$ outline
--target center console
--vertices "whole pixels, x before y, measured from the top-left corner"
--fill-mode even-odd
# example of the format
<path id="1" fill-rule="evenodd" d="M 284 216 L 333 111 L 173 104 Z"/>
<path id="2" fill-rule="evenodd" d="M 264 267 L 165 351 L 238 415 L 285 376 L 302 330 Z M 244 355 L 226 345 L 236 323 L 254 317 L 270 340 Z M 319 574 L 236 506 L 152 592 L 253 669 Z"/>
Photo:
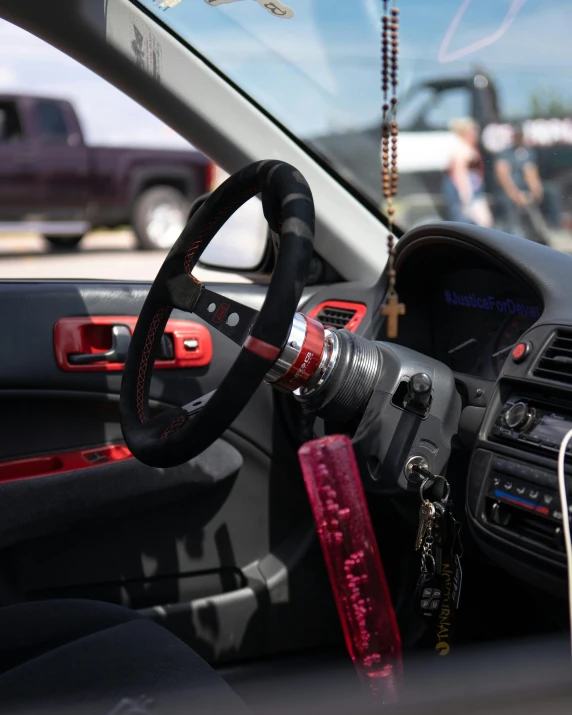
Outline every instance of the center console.
<path id="1" fill-rule="evenodd" d="M 564 584 L 566 561 L 563 533 L 563 512 L 559 494 L 557 471 L 557 460 L 562 439 L 572 427 L 572 384 L 558 385 L 555 380 L 538 379 L 538 367 L 551 340 L 543 338 L 533 341 L 542 348 L 526 367 L 507 364 L 491 398 L 472 459 L 467 490 L 467 510 L 473 533 L 485 551 L 521 576 L 543 586 L 550 582 L 559 589 Z M 572 459 L 568 459 L 567 474 L 569 501 L 572 502 Z M 572 519 L 572 506 L 565 518 Z M 572 445 L 566 453 L 572 458 Z"/>

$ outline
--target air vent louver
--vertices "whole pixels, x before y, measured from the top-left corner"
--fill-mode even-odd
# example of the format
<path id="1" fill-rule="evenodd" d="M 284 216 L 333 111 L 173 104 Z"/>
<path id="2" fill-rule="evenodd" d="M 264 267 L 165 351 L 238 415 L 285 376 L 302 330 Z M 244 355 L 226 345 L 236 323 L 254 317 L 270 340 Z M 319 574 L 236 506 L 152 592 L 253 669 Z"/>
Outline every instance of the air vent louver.
<path id="1" fill-rule="evenodd" d="M 534 376 L 565 384 L 572 384 L 572 331 L 558 330 L 554 334 L 533 371 Z"/>
<path id="2" fill-rule="evenodd" d="M 324 327 L 331 328 L 342 329 L 346 327 L 355 315 L 357 311 L 353 309 L 337 308 L 329 306 L 324 306 L 317 315 L 317 320 L 322 323 Z"/>

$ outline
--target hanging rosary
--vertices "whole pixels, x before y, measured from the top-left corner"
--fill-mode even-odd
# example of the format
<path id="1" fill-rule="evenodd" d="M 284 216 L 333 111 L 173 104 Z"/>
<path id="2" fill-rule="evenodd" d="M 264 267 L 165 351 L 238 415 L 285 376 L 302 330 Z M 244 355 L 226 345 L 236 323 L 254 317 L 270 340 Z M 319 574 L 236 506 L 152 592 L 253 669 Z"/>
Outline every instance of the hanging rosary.
<path id="1" fill-rule="evenodd" d="M 381 73 L 381 81 L 383 97 L 382 115 L 381 164 L 382 191 L 387 210 L 388 222 L 388 234 L 387 239 L 388 257 L 386 273 L 388 284 L 388 289 L 385 303 L 380 310 L 386 318 L 387 337 L 391 339 L 398 336 L 398 317 L 405 315 L 405 305 L 400 302 L 395 288 L 396 280 L 396 272 L 394 267 L 395 255 L 395 238 L 393 234 L 394 198 L 397 194 L 398 184 L 397 150 L 398 134 L 397 110 L 398 62 L 398 39 L 399 11 L 395 5 L 395 1 L 383 0 L 383 9 L 381 39 L 382 68 Z"/>

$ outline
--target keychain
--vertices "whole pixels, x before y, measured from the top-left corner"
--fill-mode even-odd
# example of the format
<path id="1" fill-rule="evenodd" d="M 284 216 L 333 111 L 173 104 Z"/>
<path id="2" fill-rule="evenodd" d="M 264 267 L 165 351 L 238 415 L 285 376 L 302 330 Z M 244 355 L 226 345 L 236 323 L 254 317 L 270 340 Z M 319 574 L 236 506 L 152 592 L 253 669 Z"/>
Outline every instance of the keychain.
<path id="1" fill-rule="evenodd" d="M 432 480 L 427 476 L 422 483 L 420 489 L 421 506 L 419 512 L 419 525 L 416 542 L 416 550 L 421 550 L 421 572 L 417 584 L 415 596 L 415 610 L 425 618 L 433 620 L 440 611 L 443 594 L 443 581 L 439 568 L 437 549 L 433 532 L 437 519 L 441 519 L 440 508 L 424 496 L 425 490 Z"/>
<path id="2" fill-rule="evenodd" d="M 421 560 L 421 571 L 417 584 L 415 593 L 414 610 L 431 623 L 435 630 L 436 643 L 435 650 L 441 656 L 446 655 L 450 652 L 454 619 L 459 605 L 462 581 L 462 572 L 460 560 L 462 556 L 462 546 L 460 538 L 460 524 L 455 517 L 453 501 L 450 497 L 450 485 L 444 477 L 432 474 L 423 468 L 417 468 L 416 471 L 424 477 L 420 489 L 421 504 L 419 514 L 419 526 L 416 541 L 416 549 L 422 551 Z M 425 493 L 438 482 L 442 482 L 443 492 L 441 498 L 431 502 Z"/>

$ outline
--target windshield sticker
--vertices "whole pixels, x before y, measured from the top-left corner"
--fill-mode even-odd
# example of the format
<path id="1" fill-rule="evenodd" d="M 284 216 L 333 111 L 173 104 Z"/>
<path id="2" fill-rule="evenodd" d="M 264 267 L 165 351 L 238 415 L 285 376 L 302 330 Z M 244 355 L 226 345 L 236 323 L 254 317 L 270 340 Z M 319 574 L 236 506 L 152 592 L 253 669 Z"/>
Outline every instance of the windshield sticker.
<path id="1" fill-rule="evenodd" d="M 500 300 L 493 296 L 478 296 L 474 293 L 468 294 L 460 294 L 453 290 L 446 289 L 444 292 L 445 301 L 449 305 L 485 310 L 493 311 L 515 315 L 530 317 L 536 319 L 540 317 L 541 311 L 538 306 L 524 304 L 516 302 L 512 299 Z"/>
<path id="2" fill-rule="evenodd" d="M 262 7 L 264 8 L 273 15 L 280 18 L 289 19 L 293 17 L 294 13 L 293 9 L 288 6 L 283 4 L 278 0 L 253 0 L 256 2 Z M 216 6 L 243 1 L 241 0 L 205 0 L 206 3 L 212 6 Z"/>
<path id="3" fill-rule="evenodd" d="M 154 5 L 156 7 L 163 10 L 167 10 L 179 4 L 183 0 L 155 0 Z"/>
<path id="4" fill-rule="evenodd" d="M 130 45 L 131 51 L 137 65 L 146 72 L 156 79 L 160 81 L 162 73 L 162 49 L 156 37 L 152 34 L 147 25 L 143 22 L 130 11 L 131 36 L 130 39 Z"/>

